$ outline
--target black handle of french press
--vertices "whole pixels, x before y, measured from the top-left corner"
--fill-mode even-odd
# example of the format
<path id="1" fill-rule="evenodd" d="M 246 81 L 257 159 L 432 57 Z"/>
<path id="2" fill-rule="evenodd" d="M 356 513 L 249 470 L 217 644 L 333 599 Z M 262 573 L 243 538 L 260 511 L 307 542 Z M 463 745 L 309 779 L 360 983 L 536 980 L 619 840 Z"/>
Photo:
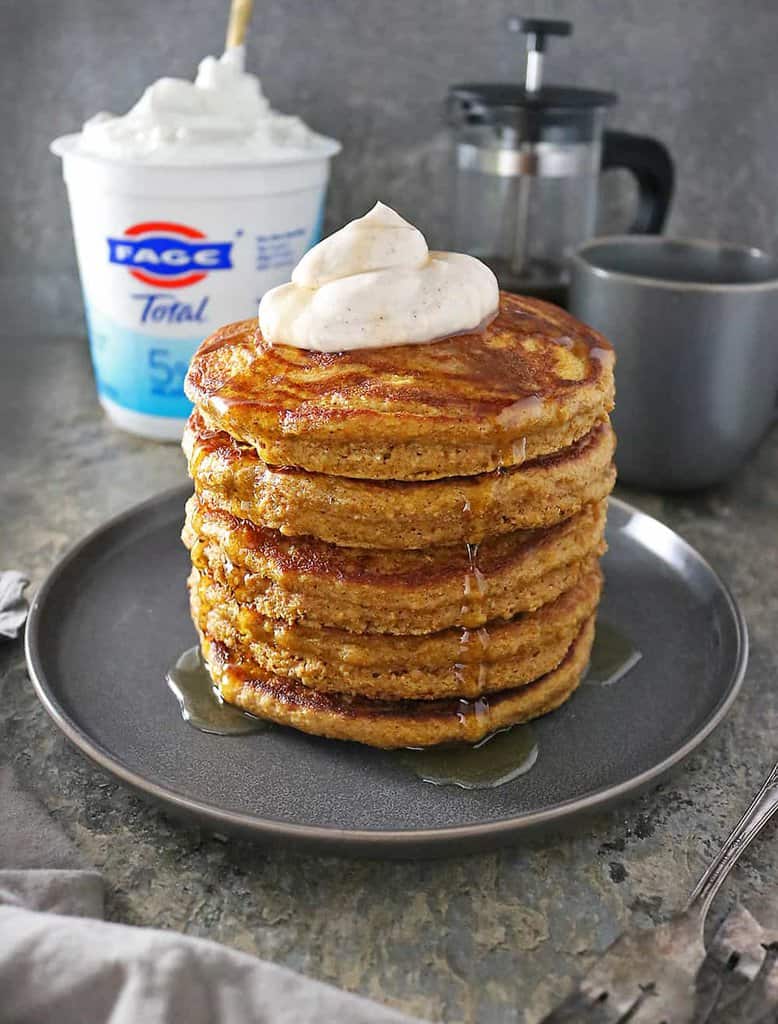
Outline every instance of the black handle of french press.
<path id="1" fill-rule="evenodd" d="M 554 35 L 559 36 L 568 36 L 572 34 L 573 24 L 569 21 L 549 19 L 517 17 L 511 17 L 508 22 L 508 27 L 511 31 L 523 33 L 528 36 L 527 48 L 544 53 L 546 36 Z"/>
<path id="2" fill-rule="evenodd" d="M 629 229 L 629 233 L 648 234 L 660 234 L 668 215 L 674 188 L 674 165 L 668 149 L 658 140 L 621 131 L 606 131 L 604 135 L 602 169 L 624 168 L 630 171 L 636 179 L 639 191 L 636 219 Z"/>

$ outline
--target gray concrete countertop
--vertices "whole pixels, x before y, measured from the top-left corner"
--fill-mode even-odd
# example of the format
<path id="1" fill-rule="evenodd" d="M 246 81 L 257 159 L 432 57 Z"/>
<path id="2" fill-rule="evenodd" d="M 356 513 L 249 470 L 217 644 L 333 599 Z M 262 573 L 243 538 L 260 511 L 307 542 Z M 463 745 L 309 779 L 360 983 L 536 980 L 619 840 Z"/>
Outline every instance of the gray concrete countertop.
<path id="1" fill-rule="evenodd" d="M 738 476 L 725 486 L 694 496 L 662 497 L 621 490 L 622 495 L 675 528 L 721 571 L 740 600 L 751 632 L 752 650 L 745 688 L 729 717 L 708 742 L 655 792 L 578 828 L 574 836 L 484 855 L 433 862 L 358 862 L 274 852 L 184 829 L 71 751 L 39 705 L 27 678 L 21 642 L 0 645 L 0 761 L 13 762 L 21 777 L 108 881 L 110 918 L 211 938 L 434 1020 L 531 1023 L 563 994 L 570 980 L 627 924 L 657 921 L 681 906 L 697 876 L 748 802 L 778 749 L 778 433 L 773 432 Z M 84 339 L 3 338 L 0 345 L 0 565 L 27 570 L 35 588 L 66 546 L 116 511 L 185 480 L 184 460 L 177 446 L 146 443 L 111 429 L 98 408 Z M 744 859 L 728 889 L 756 907 L 778 880 L 778 841 L 769 829 Z"/>

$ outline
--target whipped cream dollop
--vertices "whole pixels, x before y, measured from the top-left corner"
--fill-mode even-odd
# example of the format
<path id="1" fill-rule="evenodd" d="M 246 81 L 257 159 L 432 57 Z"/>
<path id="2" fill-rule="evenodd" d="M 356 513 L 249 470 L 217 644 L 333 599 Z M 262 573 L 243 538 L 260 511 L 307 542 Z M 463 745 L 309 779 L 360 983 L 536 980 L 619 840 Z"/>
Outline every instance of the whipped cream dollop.
<path id="1" fill-rule="evenodd" d="M 273 110 L 263 93 L 259 79 L 246 71 L 244 46 L 230 48 L 219 58 L 210 56 L 201 61 L 195 81 L 166 77 L 151 84 L 130 111 L 120 117 L 103 111 L 87 121 L 78 139 L 78 149 L 109 158 L 166 164 L 213 163 L 217 164 L 296 157 L 301 152 L 324 149 L 330 155 L 340 147 L 333 141 L 313 132 L 298 117 L 283 115 Z"/>
<path id="2" fill-rule="evenodd" d="M 500 290 L 493 272 L 476 258 L 465 254 L 430 251 L 421 232 L 380 201 L 367 215 L 353 221 L 309 250 L 295 267 L 291 282 L 267 291 L 259 305 L 259 325 L 267 343 L 328 352 L 423 343 L 479 328 L 497 313 Z"/>

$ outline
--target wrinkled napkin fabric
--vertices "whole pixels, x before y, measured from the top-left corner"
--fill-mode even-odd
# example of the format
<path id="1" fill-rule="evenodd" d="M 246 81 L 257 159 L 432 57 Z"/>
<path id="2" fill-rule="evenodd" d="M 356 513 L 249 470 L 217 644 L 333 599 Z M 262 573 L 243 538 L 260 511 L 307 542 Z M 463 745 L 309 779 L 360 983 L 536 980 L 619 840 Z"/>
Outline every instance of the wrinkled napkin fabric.
<path id="1" fill-rule="evenodd" d="M 5 1024 L 162 1024 L 327 1024 L 414 1024 L 412 1019 L 388 1008 L 211 942 L 160 930 L 103 922 L 103 880 L 88 866 L 51 817 L 19 783 L 9 767 L 0 768 L 0 1020 Z"/>
<path id="2" fill-rule="evenodd" d="M 15 639 L 19 634 L 26 619 L 28 608 L 23 592 L 29 583 L 28 579 L 21 573 L 15 570 L 0 571 L 0 637 Z"/>

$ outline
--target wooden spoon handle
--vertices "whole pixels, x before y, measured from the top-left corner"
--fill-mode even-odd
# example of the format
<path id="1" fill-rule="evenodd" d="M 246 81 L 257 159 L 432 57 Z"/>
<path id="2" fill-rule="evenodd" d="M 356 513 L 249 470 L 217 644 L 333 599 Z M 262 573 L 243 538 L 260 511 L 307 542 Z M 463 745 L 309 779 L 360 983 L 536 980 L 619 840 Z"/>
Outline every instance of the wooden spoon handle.
<path id="1" fill-rule="evenodd" d="M 245 39 L 253 8 L 253 0 L 231 0 L 230 12 L 225 45 L 229 48 L 242 45 Z"/>

